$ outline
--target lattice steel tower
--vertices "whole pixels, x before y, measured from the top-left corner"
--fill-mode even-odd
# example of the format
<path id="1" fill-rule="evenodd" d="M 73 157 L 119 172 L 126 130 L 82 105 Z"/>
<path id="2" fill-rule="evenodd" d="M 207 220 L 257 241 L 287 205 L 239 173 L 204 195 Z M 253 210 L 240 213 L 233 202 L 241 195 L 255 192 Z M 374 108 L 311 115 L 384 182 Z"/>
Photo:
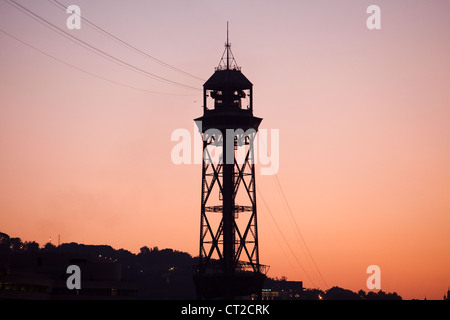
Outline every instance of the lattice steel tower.
<path id="1" fill-rule="evenodd" d="M 213 75 L 203 85 L 203 116 L 195 119 L 203 139 L 202 185 L 199 262 L 195 271 L 194 278 L 198 298 L 216 298 L 221 297 L 230 299 L 251 294 L 260 294 L 265 277 L 267 267 L 260 264 L 258 242 L 255 172 L 255 156 L 254 141 L 261 119 L 253 116 L 253 85 L 241 72 L 231 52 L 227 29 L 227 40 L 221 60 Z"/>

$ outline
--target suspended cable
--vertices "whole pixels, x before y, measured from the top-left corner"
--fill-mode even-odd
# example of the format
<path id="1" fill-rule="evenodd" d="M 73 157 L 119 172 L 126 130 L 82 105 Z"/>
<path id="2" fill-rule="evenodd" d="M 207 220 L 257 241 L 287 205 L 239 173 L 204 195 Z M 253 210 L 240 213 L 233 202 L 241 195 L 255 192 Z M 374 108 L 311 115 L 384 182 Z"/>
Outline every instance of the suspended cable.
<path id="1" fill-rule="evenodd" d="M 118 64 L 126 67 L 131 70 L 148 76 L 153 79 L 165 82 L 170 84 L 179 86 L 195 90 L 201 90 L 200 88 L 194 87 L 180 83 L 158 76 L 126 62 L 111 55 L 102 50 L 97 48 L 86 42 L 61 29 L 32 11 L 21 5 L 14 0 L 4 0 L 9 4 L 13 6 L 17 9 L 26 14 L 35 20 L 54 31 L 58 30 L 57 31 L 68 39 L 71 40 L 85 48 L 93 52 Z"/>
<path id="2" fill-rule="evenodd" d="M 317 265 L 302 234 L 294 216 L 286 197 L 286 196 L 282 188 L 278 178 L 276 174 L 273 174 L 274 178 L 277 184 L 278 189 L 281 193 L 290 215 L 291 220 L 293 223 L 296 229 L 297 233 L 305 247 L 308 254 L 315 268 L 326 287 L 328 289 L 328 285 Z"/>
<path id="3" fill-rule="evenodd" d="M 194 95 L 192 94 L 185 94 L 167 93 L 148 90 L 132 86 L 112 80 L 90 72 L 73 65 L 62 60 L 29 44 L 22 40 L 16 37 L 0 28 L 0 32 L 25 45 L 42 54 L 63 64 L 84 73 L 102 80 L 118 85 L 136 90 L 154 94 L 171 95 Z"/>
<path id="4" fill-rule="evenodd" d="M 199 77 L 180 69 L 165 62 L 152 56 L 121 39 L 107 31 L 93 22 L 81 16 L 79 17 L 91 27 L 101 33 L 102 33 L 111 39 L 140 54 L 150 59 L 155 61 L 160 64 L 179 72 L 198 80 L 205 81 L 205 79 Z M 58 7 L 66 13 L 67 7 L 57 0 L 48 0 L 49 2 Z"/>
<path id="5" fill-rule="evenodd" d="M 293 270 L 297 273 L 297 277 L 300 278 L 299 274 L 298 274 L 297 270 L 294 266 L 289 258 L 289 256 L 285 249 L 282 245 L 276 234 L 274 228 L 273 230 L 272 224 L 267 217 L 264 211 L 266 210 L 261 210 L 259 211 L 264 213 L 263 216 L 267 223 L 271 232 L 273 235 L 273 237 L 281 250 L 292 270 Z"/>
<path id="6" fill-rule="evenodd" d="M 315 261 L 303 236 L 297 223 L 294 215 L 287 200 L 286 196 L 283 190 L 280 182 L 277 175 L 273 170 L 273 167 L 272 169 L 272 176 L 274 177 L 274 181 L 276 181 L 277 188 L 278 192 L 282 194 L 283 203 L 286 207 L 289 214 L 290 219 L 295 227 L 296 233 L 297 238 L 300 238 L 301 241 L 305 247 L 309 257 L 311 260 L 316 270 L 327 289 L 328 285 L 322 274 L 319 269 Z M 267 146 L 266 146 L 264 141 L 262 139 L 260 140 L 263 144 L 267 151 Z M 306 254 L 302 247 L 303 252 Z"/>
<path id="7" fill-rule="evenodd" d="M 284 235 L 284 234 L 273 216 L 273 215 L 264 198 L 261 194 L 261 193 L 258 188 L 257 191 L 261 199 L 274 223 L 281 236 L 288 248 L 292 255 L 307 277 L 309 281 L 313 284 L 314 288 L 316 286 L 314 281 L 311 278 L 298 258 L 295 252 L 289 244 L 289 243 Z"/>

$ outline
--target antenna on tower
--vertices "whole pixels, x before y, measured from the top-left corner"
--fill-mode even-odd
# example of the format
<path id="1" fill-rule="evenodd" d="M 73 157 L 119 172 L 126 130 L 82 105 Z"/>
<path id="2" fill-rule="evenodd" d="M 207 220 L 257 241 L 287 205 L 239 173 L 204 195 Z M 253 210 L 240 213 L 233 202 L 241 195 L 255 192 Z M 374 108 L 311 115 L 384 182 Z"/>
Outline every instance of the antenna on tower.
<path id="1" fill-rule="evenodd" d="M 230 49 L 229 36 L 229 23 L 227 20 L 227 40 L 226 44 L 227 56 L 227 68 L 225 69 L 229 70 L 229 53 Z"/>
<path id="2" fill-rule="evenodd" d="M 229 23 L 227 20 L 227 44 L 229 44 Z"/>
<path id="3" fill-rule="evenodd" d="M 241 70 L 238 66 L 231 50 L 231 45 L 229 41 L 229 23 L 227 20 L 227 39 L 225 44 L 225 48 L 218 66 L 215 70 Z M 225 56 L 226 53 L 226 58 Z"/>

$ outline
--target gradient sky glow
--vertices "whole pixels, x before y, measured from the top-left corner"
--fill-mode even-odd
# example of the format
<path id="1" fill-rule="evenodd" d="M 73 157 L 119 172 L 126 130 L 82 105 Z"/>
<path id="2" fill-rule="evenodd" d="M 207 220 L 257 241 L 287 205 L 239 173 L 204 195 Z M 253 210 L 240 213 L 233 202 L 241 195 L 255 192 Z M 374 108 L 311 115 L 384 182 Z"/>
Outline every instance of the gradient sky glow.
<path id="1" fill-rule="evenodd" d="M 450 4 L 449 0 L 235 1 L 189 1 L 59 0 L 65 5 L 79 5 L 82 16 L 150 55 L 206 80 L 218 65 L 226 38 L 226 21 L 230 21 L 230 42 L 238 65 L 254 85 L 254 114 L 264 119 L 260 128 L 280 130 L 280 167 L 277 177 L 256 175 L 256 184 L 269 208 L 258 197 L 258 213 L 261 263 L 271 266 L 268 276 L 304 281 L 304 286 L 326 289 L 298 238 L 289 213 L 290 208 L 319 269 L 329 286 L 366 290 L 366 268 L 373 263 L 381 268 L 381 290 L 400 294 L 404 298 L 441 299 L 450 283 Z M 0 32 L 0 231 L 42 244 L 61 235 L 61 242 L 104 244 L 137 252 L 143 245 L 177 249 L 198 255 L 201 185 L 201 165 L 173 165 L 171 133 L 178 128 L 194 129 L 193 119 L 202 115 L 201 92 L 157 81 L 112 62 L 70 41 L 1 0 L 0 5 L 0 29 L 58 59 L 98 76 L 137 88 L 159 92 L 151 93 L 108 82 L 57 61 Z M 126 49 L 82 22 L 81 30 L 66 30 L 67 14 L 49 1 L 15 0 L 57 26 L 116 57 L 159 76 L 200 89 L 204 81 L 189 77 Z M 366 29 L 366 8 L 373 3 L 381 7 L 381 30 Z M 272 214 L 312 282 L 292 256 L 271 218 Z M 277 187 L 278 178 L 288 204 Z"/>

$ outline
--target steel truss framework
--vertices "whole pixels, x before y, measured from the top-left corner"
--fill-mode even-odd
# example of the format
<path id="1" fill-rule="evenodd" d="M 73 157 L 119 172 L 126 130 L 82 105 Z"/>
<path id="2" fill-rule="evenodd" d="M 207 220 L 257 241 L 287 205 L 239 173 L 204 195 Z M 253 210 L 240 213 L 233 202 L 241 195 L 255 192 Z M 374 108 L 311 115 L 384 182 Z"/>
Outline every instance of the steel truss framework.
<path id="1" fill-rule="evenodd" d="M 224 248 L 224 205 L 212 205 L 213 200 L 218 201 L 212 195 L 214 190 L 218 190 L 219 196 L 219 201 L 223 201 L 224 187 L 224 169 L 226 165 L 233 167 L 232 176 L 233 185 L 231 198 L 232 202 L 232 229 L 231 234 L 233 246 L 231 264 L 228 268 L 238 271 L 252 271 L 256 273 L 265 273 L 259 262 L 257 227 L 256 200 L 254 153 L 253 143 L 256 132 L 249 135 L 239 135 L 234 137 L 234 160 L 232 164 L 224 164 L 224 150 L 227 146 L 222 136 L 205 137 L 203 144 L 202 195 L 201 216 L 199 274 L 220 272 L 225 269 Z M 214 163 L 209 146 L 214 146 L 222 151 L 218 162 Z M 216 220 L 219 213 L 220 221 L 216 229 L 210 221 L 214 214 Z M 240 200 L 244 199 L 250 205 L 239 205 L 235 203 L 238 196 Z M 245 158 L 238 157 L 238 147 L 240 152 L 244 150 Z M 237 223 L 237 218 L 245 220 Z"/>

